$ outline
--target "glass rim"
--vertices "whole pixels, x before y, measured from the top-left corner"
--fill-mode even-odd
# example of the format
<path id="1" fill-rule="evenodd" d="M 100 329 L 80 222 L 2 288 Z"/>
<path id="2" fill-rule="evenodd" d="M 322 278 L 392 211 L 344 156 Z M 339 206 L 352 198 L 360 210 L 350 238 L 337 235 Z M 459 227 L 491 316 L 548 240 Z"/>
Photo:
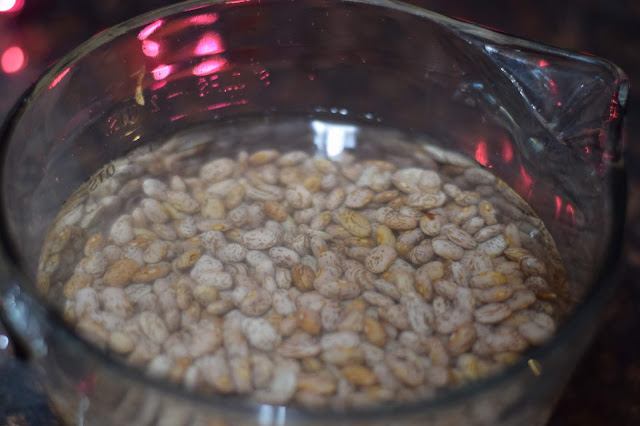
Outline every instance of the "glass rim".
<path id="1" fill-rule="evenodd" d="M 316 411 L 297 406 L 285 406 L 287 418 L 311 418 L 321 420 L 339 419 L 362 420 L 393 417 L 400 413 L 404 416 L 411 416 L 465 402 L 496 389 L 529 368 L 528 359 L 542 360 L 550 357 L 559 343 L 584 329 L 592 313 L 600 310 L 611 294 L 621 251 L 626 207 L 626 180 L 623 161 L 609 166 L 612 209 L 612 228 L 606 256 L 598 273 L 582 300 L 543 345 L 531 347 L 524 352 L 518 361 L 487 377 L 456 388 L 438 389 L 432 397 L 401 403 L 382 403 L 371 408 L 359 409 Z M 84 356 L 90 357 L 102 367 L 141 386 L 161 393 L 163 397 L 174 397 L 189 403 L 194 403 L 208 411 L 219 410 L 240 413 L 266 405 L 274 407 L 279 406 L 257 403 L 242 395 L 227 396 L 207 395 L 187 390 L 180 384 L 150 377 L 139 369 L 116 359 L 85 340 L 37 293 L 19 285 L 26 277 L 21 272 L 20 263 L 6 231 L 7 222 L 4 209 L 0 209 L 0 255 L 8 260 L 13 272 L 18 276 L 18 286 L 30 296 L 38 307 L 43 308 L 46 320 L 53 333 L 63 333 L 65 338 L 82 348 Z M 31 102 L 70 66 L 103 45 L 132 30 L 155 20 L 200 8 L 222 4 L 241 3 L 237 0 L 189 0 L 147 12 L 102 31 L 78 46 L 45 71 L 17 101 L 0 129 L 0 141 L 8 141 L 11 130 L 19 121 Z M 599 57 L 569 51 L 505 34 L 471 23 L 452 18 L 398 0 L 344 0 L 334 3 L 324 0 L 317 0 L 329 4 L 363 4 L 403 12 L 497 42 L 503 42 L 575 60 L 600 64 L 619 77 L 618 82 L 627 81 L 624 71 L 611 62 Z M 0 164 L 5 165 L 8 147 L 5 142 L 0 147 Z M 263 3 L 284 3 L 286 0 L 263 0 Z M 255 3 L 247 1 L 246 6 L 261 7 Z"/>

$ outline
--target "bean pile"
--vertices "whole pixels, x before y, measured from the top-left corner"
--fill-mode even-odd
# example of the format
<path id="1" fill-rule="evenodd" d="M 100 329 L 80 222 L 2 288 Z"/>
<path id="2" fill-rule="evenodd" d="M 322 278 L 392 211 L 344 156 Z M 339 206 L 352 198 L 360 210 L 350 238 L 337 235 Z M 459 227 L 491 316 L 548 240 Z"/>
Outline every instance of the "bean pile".
<path id="1" fill-rule="evenodd" d="M 537 233 L 546 233 L 537 217 L 503 201 L 524 202 L 490 172 L 460 155 L 425 145 L 418 154 L 407 157 L 419 164 L 407 168 L 386 160 L 362 159 L 346 152 L 333 159 L 315 157 L 303 151 L 260 150 L 212 160 L 176 171 L 167 165 L 168 152 L 134 154 L 109 165 L 116 172 L 89 194 L 87 188 L 68 202 L 45 242 L 38 278 L 40 290 L 63 303 L 64 316 L 89 341 L 156 377 L 182 383 L 189 389 L 217 394 L 240 394 L 264 403 L 338 409 L 429 397 L 438 388 L 460 385 L 487 376 L 516 360 L 527 347 L 543 343 L 554 331 L 561 312 L 563 269 L 542 259 L 544 252 L 557 256 L 554 246 L 535 238 L 531 223 L 538 224 Z"/>

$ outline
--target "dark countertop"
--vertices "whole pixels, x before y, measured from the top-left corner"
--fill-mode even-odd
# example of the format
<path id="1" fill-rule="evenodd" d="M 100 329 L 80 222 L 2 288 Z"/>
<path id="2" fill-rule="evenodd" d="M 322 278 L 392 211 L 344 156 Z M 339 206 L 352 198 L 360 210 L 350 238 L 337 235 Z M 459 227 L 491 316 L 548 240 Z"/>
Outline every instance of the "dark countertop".
<path id="1" fill-rule="evenodd" d="M 640 272 L 640 169 L 640 146 L 634 143 L 640 135 L 640 97 L 632 93 L 626 131 L 629 196 L 624 259 L 621 263 L 617 287 L 592 345 L 578 366 L 550 421 L 549 426 L 640 425 L 640 339 L 640 284 L 636 278 Z M 549 0 L 528 3 L 503 0 L 446 2 L 442 0 L 411 0 L 411 2 L 441 13 L 469 20 L 523 37 L 578 51 L 587 51 L 611 60 L 627 72 L 632 82 L 640 80 L 640 2 L 632 0 L 572 0 L 563 3 Z M 0 14 L 0 54 L 11 46 L 19 46 L 28 55 L 24 69 L 12 74 L 0 73 L 0 122 L 24 89 L 52 62 L 91 35 L 122 20 L 170 3 L 162 0 L 125 1 L 121 0 L 92 1 L 72 0 L 25 0 L 24 8 L 17 14 Z M 60 423 L 52 413 L 31 370 L 11 355 L 11 345 L 4 350 L 3 332 L 0 328 L 0 425 L 55 425 Z"/>

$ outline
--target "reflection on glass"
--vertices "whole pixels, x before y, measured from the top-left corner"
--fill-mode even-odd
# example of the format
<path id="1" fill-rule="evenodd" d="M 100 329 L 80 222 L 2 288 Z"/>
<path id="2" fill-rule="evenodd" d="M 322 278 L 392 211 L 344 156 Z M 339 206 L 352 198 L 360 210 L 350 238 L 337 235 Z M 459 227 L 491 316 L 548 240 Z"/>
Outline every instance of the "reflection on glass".
<path id="1" fill-rule="evenodd" d="M 331 158 L 338 156 L 346 149 L 355 148 L 356 142 L 357 127 L 352 125 L 347 125 L 323 122 L 321 121 L 314 121 L 310 124 L 314 132 L 314 142 L 319 152 L 324 153 Z"/>
<path id="2" fill-rule="evenodd" d="M 69 72 L 71 68 L 69 67 L 64 70 L 57 76 L 53 79 L 52 83 L 49 85 L 49 89 L 52 89 L 60 83 Z"/>
<path id="3" fill-rule="evenodd" d="M 258 424 L 262 426 L 281 426 L 285 424 L 286 420 L 286 407 L 282 406 L 261 405 L 258 410 Z"/>
<path id="4" fill-rule="evenodd" d="M 159 53 L 160 48 L 160 44 L 156 42 L 149 40 L 144 40 L 142 44 L 142 50 L 145 55 L 149 57 L 156 57 Z"/>
<path id="5" fill-rule="evenodd" d="M 476 147 L 475 153 L 475 157 L 476 161 L 484 166 L 488 167 L 489 162 L 488 155 L 487 143 L 483 140 L 479 141 Z"/>
<path id="6" fill-rule="evenodd" d="M 152 34 L 161 26 L 162 26 L 163 22 L 162 20 L 157 20 L 147 26 L 139 33 L 138 38 L 140 40 L 144 40 L 150 36 Z"/>
<path id="7" fill-rule="evenodd" d="M 15 73 L 21 70 L 26 66 L 27 58 L 25 53 L 22 48 L 16 46 L 12 46 L 5 50 L 0 59 L 0 65 L 2 69 L 5 73 L 10 74 Z"/>
<path id="8" fill-rule="evenodd" d="M 173 67 L 170 65 L 161 65 L 152 70 L 152 72 L 155 80 L 160 80 L 164 79 L 170 75 Z"/>
<path id="9" fill-rule="evenodd" d="M 502 149 L 502 158 L 505 163 L 510 163 L 513 159 L 513 148 L 510 141 L 507 139 L 503 142 Z"/>
<path id="10" fill-rule="evenodd" d="M 219 34 L 212 32 L 205 34 L 199 41 L 195 49 L 194 53 L 197 55 L 206 55 L 219 53 L 224 51 L 221 38 Z"/>
<path id="11" fill-rule="evenodd" d="M 202 14 L 194 16 L 189 19 L 190 22 L 197 25 L 206 25 L 211 24 L 217 21 L 218 17 L 219 16 L 215 13 L 204 13 L 206 14 Z"/>
<path id="12" fill-rule="evenodd" d="M 203 76 L 212 74 L 218 71 L 226 64 L 226 60 L 223 58 L 215 58 L 213 59 L 207 60 L 194 67 L 193 74 L 197 76 Z"/>
<path id="13" fill-rule="evenodd" d="M 4 12 L 11 13 L 20 11 L 23 8 L 24 4 L 24 0 L 0 0 L 0 12 Z"/>

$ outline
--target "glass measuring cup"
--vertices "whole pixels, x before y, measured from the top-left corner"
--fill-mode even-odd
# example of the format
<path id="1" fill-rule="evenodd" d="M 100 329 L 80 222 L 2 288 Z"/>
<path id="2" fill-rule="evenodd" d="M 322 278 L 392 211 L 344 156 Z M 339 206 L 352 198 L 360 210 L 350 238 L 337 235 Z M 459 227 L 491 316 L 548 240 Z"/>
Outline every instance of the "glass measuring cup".
<path id="1" fill-rule="evenodd" d="M 347 424 L 407 424 L 428 422 L 454 424 L 533 424 L 543 422 L 556 396 L 594 328 L 619 247 L 624 199 L 620 130 L 627 94 L 627 79 L 617 67 L 599 59 L 563 52 L 488 31 L 394 2 L 231 2 L 188 2 L 145 15 L 100 34 L 59 62 L 26 94 L 7 123 L 3 137 L 3 270 L 8 277 L 2 282 L 3 315 L 35 365 L 41 367 L 52 399 L 69 422 L 82 420 L 85 424 L 222 421 L 232 424 L 284 424 L 341 422 Z M 133 149 L 208 123 L 222 124 L 248 116 L 274 118 L 294 115 L 310 122 L 317 119 L 381 125 L 431 137 L 435 143 L 472 156 L 514 188 L 537 212 L 557 242 L 577 299 L 585 301 L 551 341 L 528 354 L 526 359 L 489 379 L 401 407 L 380 407 L 364 412 L 317 415 L 294 409 L 251 404 L 237 399 L 204 398 L 151 379 L 115 362 L 77 337 L 48 302 L 37 296 L 35 274 L 43 239 L 61 205 L 79 185 L 110 161 Z M 536 377 L 526 362 L 530 359 L 542 366 L 542 374 Z M 111 177 L 107 167 L 94 184 Z M 313 129 L 290 129 L 293 135 Z"/>

